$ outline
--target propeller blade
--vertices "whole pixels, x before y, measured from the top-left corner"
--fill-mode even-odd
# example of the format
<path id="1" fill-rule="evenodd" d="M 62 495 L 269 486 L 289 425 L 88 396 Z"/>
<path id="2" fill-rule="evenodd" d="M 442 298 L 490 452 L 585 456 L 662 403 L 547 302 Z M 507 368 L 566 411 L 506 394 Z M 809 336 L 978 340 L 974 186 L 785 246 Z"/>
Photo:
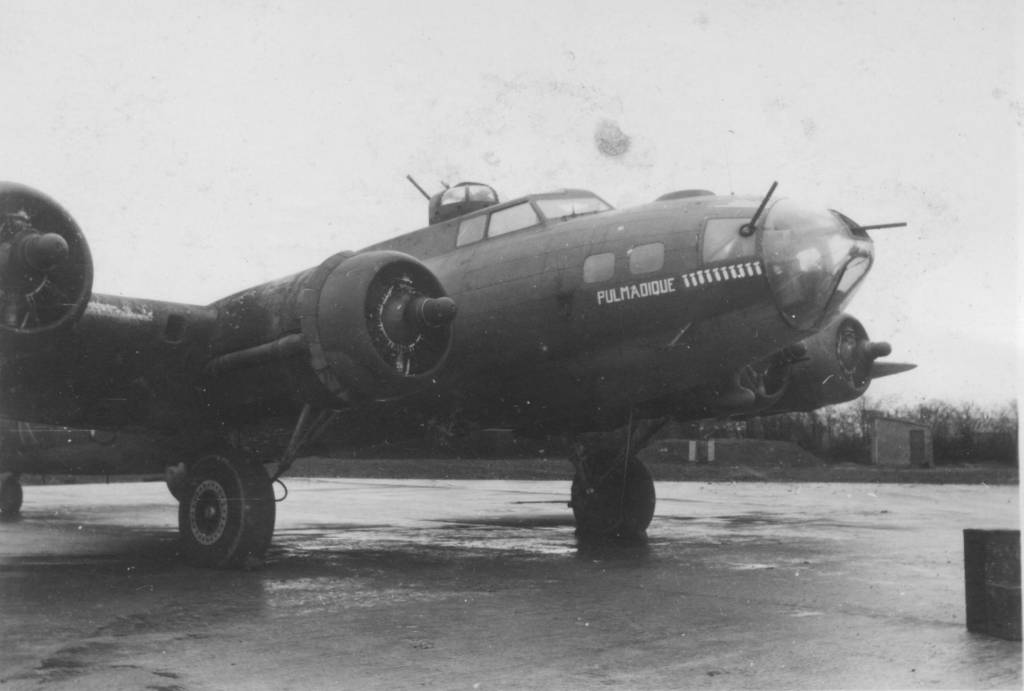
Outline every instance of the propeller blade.
<path id="1" fill-rule="evenodd" d="M 902 373 L 914 369 L 918 365 L 911 363 L 883 362 L 875 362 L 872 367 L 871 372 L 871 378 L 876 379 Z"/>

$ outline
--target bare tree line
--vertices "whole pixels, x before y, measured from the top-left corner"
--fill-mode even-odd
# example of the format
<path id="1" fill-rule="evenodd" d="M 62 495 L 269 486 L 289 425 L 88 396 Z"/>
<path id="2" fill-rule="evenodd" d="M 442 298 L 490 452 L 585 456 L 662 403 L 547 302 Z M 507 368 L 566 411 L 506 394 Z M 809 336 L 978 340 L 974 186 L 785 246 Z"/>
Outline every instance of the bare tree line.
<path id="1" fill-rule="evenodd" d="M 927 425 L 931 429 L 935 462 L 939 464 L 970 462 L 995 462 L 1013 465 L 1018 464 L 1018 413 L 1016 400 L 1001 406 L 984 406 L 973 403 L 953 403 L 934 400 L 911 405 L 886 406 L 863 398 L 850 404 L 830 407 L 807 413 L 789 413 L 748 421 L 745 429 L 737 430 L 741 435 L 796 442 L 813 452 L 841 460 L 864 460 L 868 459 L 870 420 L 876 416 L 904 419 Z"/>

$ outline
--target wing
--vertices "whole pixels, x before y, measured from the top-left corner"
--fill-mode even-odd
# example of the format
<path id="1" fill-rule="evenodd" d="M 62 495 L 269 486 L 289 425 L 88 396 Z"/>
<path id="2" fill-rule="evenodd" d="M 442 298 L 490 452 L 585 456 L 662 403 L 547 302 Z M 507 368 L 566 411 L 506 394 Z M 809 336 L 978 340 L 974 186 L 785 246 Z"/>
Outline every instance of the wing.
<path id="1" fill-rule="evenodd" d="M 91 294 L 92 265 L 85 238 L 68 213 L 45 195 L 19 185 L 0 185 L 0 417 L 76 427 L 127 428 L 145 433 L 144 443 L 178 450 L 181 461 L 167 481 L 179 503 L 179 524 L 183 551 L 193 563 L 210 566 L 240 566 L 260 557 L 270 542 L 275 517 L 272 479 L 263 464 L 275 460 L 285 467 L 308 439 L 330 419 L 332 412 L 400 398 L 431 386 L 450 349 L 455 306 L 433 274 L 413 256 L 388 250 L 336 254 L 309 270 L 232 295 L 207 307 Z M 0 514 L 17 513 L 23 496 L 15 473 L 0 482 Z M 154 455 L 144 451 L 120 470 L 150 471 Z M 86 463 L 97 473 L 110 468 L 110 453 L 104 461 Z M 262 443 L 264 432 L 289 439 L 286 444 Z M 26 468 L 7 464 L 6 470 L 16 473 Z"/>
<path id="2" fill-rule="evenodd" d="M 158 429 L 213 428 L 241 417 L 251 422 L 265 416 L 309 405 L 319 409 L 346 408 L 368 402 L 399 398 L 429 385 L 448 353 L 455 307 L 431 272 L 412 256 L 393 251 L 336 254 L 307 271 L 246 290 L 205 307 L 141 299 L 91 294 L 92 266 L 85 238 L 69 215 L 45 195 L 17 185 L 0 185 L 0 311 L 2 415 L 9 418 L 64 425 Z"/>

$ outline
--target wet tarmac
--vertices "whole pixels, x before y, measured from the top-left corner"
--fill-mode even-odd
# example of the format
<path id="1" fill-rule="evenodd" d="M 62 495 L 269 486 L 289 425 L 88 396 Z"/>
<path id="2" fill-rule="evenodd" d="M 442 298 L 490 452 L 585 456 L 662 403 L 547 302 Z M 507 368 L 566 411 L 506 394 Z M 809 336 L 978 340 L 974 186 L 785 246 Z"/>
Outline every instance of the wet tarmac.
<path id="1" fill-rule="evenodd" d="M 289 499 L 278 506 L 278 528 L 266 567 L 249 573 L 195 570 L 176 561 L 176 507 L 161 483 L 27 487 L 23 520 L 0 524 L 0 688 L 222 689 L 385 688 L 1021 688 L 1021 644 L 968 633 L 964 625 L 962 528 L 1017 528 L 1018 488 L 977 486 L 658 483 L 659 507 L 646 546 L 578 545 L 566 505 L 567 482 L 291 479 Z"/>

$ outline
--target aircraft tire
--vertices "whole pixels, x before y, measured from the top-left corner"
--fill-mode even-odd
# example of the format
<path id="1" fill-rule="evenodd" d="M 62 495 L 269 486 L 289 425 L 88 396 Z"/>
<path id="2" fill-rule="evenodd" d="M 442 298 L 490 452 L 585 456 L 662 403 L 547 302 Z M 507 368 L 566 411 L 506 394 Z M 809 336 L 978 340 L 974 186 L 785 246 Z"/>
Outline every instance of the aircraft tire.
<path id="1" fill-rule="evenodd" d="M 165 482 L 170 493 L 176 501 L 181 502 L 186 495 L 187 486 L 187 467 L 183 462 L 173 466 L 167 466 L 165 469 Z"/>
<path id="2" fill-rule="evenodd" d="M 20 481 L 14 477 L 7 477 L 0 484 L 0 517 L 7 519 L 15 518 L 19 515 L 23 500 L 23 490 Z"/>
<path id="3" fill-rule="evenodd" d="M 188 562 L 196 566 L 218 568 L 243 568 L 259 565 L 270 543 L 274 527 L 276 506 L 271 482 L 262 465 L 250 462 L 232 452 L 217 451 L 201 456 L 189 469 L 183 500 L 179 504 L 179 529 L 184 556 Z"/>
<path id="4" fill-rule="evenodd" d="M 656 501 L 653 478 L 650 472 L 642 462 L 634 459 L 627 465 L 624 475 L 622 471 L 606 474 L 590 494 L 585 492 L 582 478 L 577 474 L 572 483 L 571 504 L 577 528 L 577 535 L 584 537 L 617 538 L 632 540 L 642 540 L 646 538 L 646 530 L 652 520 Z"/>

